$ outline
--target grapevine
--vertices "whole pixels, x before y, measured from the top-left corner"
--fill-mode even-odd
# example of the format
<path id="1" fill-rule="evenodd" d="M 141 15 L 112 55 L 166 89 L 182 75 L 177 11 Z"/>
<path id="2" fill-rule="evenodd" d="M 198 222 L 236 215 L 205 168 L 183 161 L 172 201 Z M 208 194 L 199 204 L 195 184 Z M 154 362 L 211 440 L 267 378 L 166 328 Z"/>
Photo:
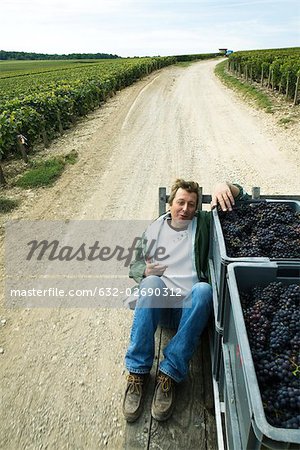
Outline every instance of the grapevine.
<path id="1" fill-rule="evenodd" d="M 64 61 L 1 62 L 0 67 L 0 155 L 3 159 L 13 152 L 17 150 L 17 135 L 23 134 L 31 145 L 42 140 L 51 140 L 58 132 L 68 128 L 73 124 L 77 117 L 83 116 L 100 105 L 119 90 L 131 84 L 151 72 L 180 61 L 206 59 L 216 57 L 220 54 L 196 54 L 167 57 L 124 58 L 96 60 Z"/>
<path id="2" fill-rule="evenodd" d="M 294 47 L 296 48 L 241 51 L 232 53 L 229 57 L 228 62 L 228 66 L 229 70 L 239 76 L 242 76 L 247 81 L 253 81 L 272 89 L 273 91 L 276 90 L 280 93 L 285 94 L 286 98 L 294 99 L 294 104 L 297 104 L 297 80 L 300 74 L 300 47 Z"/>
<path id="3" fill-rule="evenodd" d="M 77 117 L 83 116 L 98 106 L 117 91 L 131 84 L 135 81 L 153 71 L 176 62 L 175 57 L 156 57 L 127 60 L 120 59 L 114 60 L 100 60 L 96 62 L 61 66 L 56 71 L 48 66 L 46 71 L 40 73 L 30 69 L 27 74 L 22 72 L 16 77 L 9 72 L 7 78 L 3 72 L 0 78 L 0 155 L 3 159 L 17 148 L 17 135 L 22 134 L 27 138 L 31 145 L 41 140 L 44 135 L 49 141 L 56 135 L 59 129 L 67 129 Z"/>

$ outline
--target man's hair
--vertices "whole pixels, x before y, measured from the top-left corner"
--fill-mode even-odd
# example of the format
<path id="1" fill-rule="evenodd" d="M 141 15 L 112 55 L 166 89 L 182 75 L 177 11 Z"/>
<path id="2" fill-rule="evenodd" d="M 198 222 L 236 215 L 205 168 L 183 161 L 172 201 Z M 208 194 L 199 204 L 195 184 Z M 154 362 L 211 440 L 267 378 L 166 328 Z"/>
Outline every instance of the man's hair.
<path id="1" fill-rule="evenodd" d="M 198 198 L 199 194 L 198 190 L 200 185 L 196 182 L 192 181 L 186 181 L 183 179 L 176 179 L 176 180 L 172 186 L 168 201 L 169 205 L 171 206 L 175 197 L 176 194 L 179 188 L 181 188 L 185 190 L 190 193 L 196 193 L 197 199 L 197 205 L 198 203 Z"/>

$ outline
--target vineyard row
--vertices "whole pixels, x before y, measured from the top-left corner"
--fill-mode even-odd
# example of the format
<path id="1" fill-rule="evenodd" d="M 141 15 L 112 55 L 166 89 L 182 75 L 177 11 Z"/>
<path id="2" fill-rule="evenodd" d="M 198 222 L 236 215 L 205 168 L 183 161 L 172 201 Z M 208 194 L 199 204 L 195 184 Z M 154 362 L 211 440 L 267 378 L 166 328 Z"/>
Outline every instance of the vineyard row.
<path id="1" fill-rule="evenodd" d="M 15 152 L 25 143 L 31 147 L 38 142 L 44 142 L 46 148 L 52 139 L 75 122 L 77 117 L 83 116 L 100 105 L 119 90 L 131 84 L 137 80 L 153 71 L 181 60 L 210 58 L 219 54 L 209 54 L 205 55 L 194 55 L 175 57 L 160 57 L 126 60 L 108 61 L 84 65 L 80 71 L 77 66 L 66 70 L 35 74 L 18 78 L 17 84 L 14 77 L 0 80 L 2 89 L 0 95 L 1 104 L 0 109 L 0 160 Z"/>
<path id="2" fill-rule="evenodd" d="M 285 95 L 286 98 L 292 100 L 295 106 L 298 102 L 298 97 L 300 73 L 300 48 L 294 48 L 292 49 L 248 51 L 244 51 L 233 53 L 228 60 L 228 70 L 237 76 L 242 77 L 249 82 L 253 81 Z"/>
<path id="3" fill-rule="evenodd" d="M 64 79 L 55 83 L 44 91 L 31 94 L 5 102 L 1 107 L 0 114 L 0 153 L 3 158 L 18 148 L 18 136 L 24 136 L 31 146 L 42 139 L 47 147 L 51 140 L 58 132 L 62 133 L 66 129 L 75 121 L 77 117 L 83 116 L 98 106 L 117 91 L 129 85 L 143 76 L 151 72 L 174 62 L 172 58 L 153 58 L 138 63 L 120 65 L 117 70 L 106 70 L 102 73 L 101 68 L 92 76 L 85 76 L 84 69 L 78 78 L 68 81 Z M 42 86 L 42 76 L 40 82 Z"/>

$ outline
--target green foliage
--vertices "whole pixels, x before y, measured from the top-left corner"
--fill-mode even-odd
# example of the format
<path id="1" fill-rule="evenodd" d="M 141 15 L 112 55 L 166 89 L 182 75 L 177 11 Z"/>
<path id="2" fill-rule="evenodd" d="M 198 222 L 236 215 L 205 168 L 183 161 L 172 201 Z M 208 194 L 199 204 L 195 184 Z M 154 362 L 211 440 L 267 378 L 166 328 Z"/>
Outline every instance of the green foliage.
<path id="1" fill-rule="evenodd" d="M 179 61 L 181 62 L 177 62 L 176 65 L 180 67 L 188 67 L 194 63 L 196 61 Z"/>
<path id="2" fill-rule="evenodd" d="M 287 125 L 294 123 L 297 119 L 297 118 L 298 117 L 290 115 L 292 116 L 283 117 L 280 119 L 278 121 L 279 124 L 285 126 L 283 127 L 287 128 Z"/>
<path id="3" fill-rule="evenodd" d="M 20 187 L 27 188 L 31 188 L 50 185 L 61 175 L 67 163 L 72 165 L 76 163 L 78 158 L 78 152 L 73 149 L 70 153 L 64 156 L 59 156 L 46 160 L 32 160 L 30 163 L 31 169 L 27 171 L 17 180 L 16 185 Z"/>
<path id="4" fill-rule="evenodd" d="M 97 54 L 89 53 L 83 53 L 61 54 L 63 55 L 55 54 L 44 54 L 38 53 L 28 52 L 8 51 L 0 50 L 0 60 L 50 60 L 83 59 L 110 59 L 121 58 L 117 55 L 102 53 L 95 53 Z"/>
<path id="5" fill-rule="evenodd" d="M 16 208 L 19 204 L 19 201 L 14 199 L 4 198 L 6 197 L 0 197 L 0 213 L 7 213 L 11 211 Z"/>
<path id="6" fill-rule="evenodd" d="M 43 161 L 32 161 L 30 164 L 32 168 L 24 173 L 21 177 L 17 180 L 16 185 L 23 188 L 31 188 L 52 185 L 55 180 L 60 176 L 64 169 L 66 163 L 64 157 L 56 157 Z"/>
<path id="7" fill-rule="evenodd" d="M 65 161 L 67 164 L 71 164 L 72 165 L 76 163 L 78 158 L 78 152 L 74 150 L 73 149 L 70 153 L 65 156 Z"/>
<path id="8" fill-rule="evenodd" d="M 283 93 L 285 93 L 288 98 L 293 99 L 295 93 L 297 78 L 300 72 L 300 47 L 295 48 L 262 50 L 244 51 L 236 52 L 230 55 L 228 61 L 230 71 L 248 78 L 250 78 L 254 81 L 266 84 L 274 90 L 278 90 Z"/>
<path id="9" fill-rule="evenodd" d="M 215 71 L 216 75 L 229 87 L 239 92 L 246 97 L 253 99 L 260 108 L 264 108 L 267 113 L 273 113 L 272 104 L 268 96 L 262 92 L 258 90 L 253 86 L 241 81 L 235 77 L 229 74 L 226 69 L 227 65 L 227 61 L 223 61 L 216 66 Z"/>
<path id="10" fill-rule="evenodd" d="M 221 53 L 209 53 L 205 54 L 199 54 L 185 55 L 181 55 L 175 56 L 177 62 L 181 62 L 192 61 L 209 59 L 222 56 L 219 54 Z"/>
<path id="11" fill-rule="evenodd" d="M 176 63 L 176 57 L 157 57 L 155 58 L 146 58 L 105 60 L 94 62 L 85 62 L 73 64 L 64 62 L 65 66 L 61 66 L 62 62 L 52 62 L 52 66 L 41 68 L 42 61 L 27 63 L 27 69 L 20 70 L 16 77 L 8 70 L 5 77 L 0 78 L 0 154 L 3 158 L 16 150 L 18 133 L 24 135 L 32 146 L 41 140 L 43 136 L 50 140 L 55 136 L 60 129 L 67 129 L 77 117 L 83 116 L 98 106 L 111 95 L 149 73 L 165 66 Z M 7 68 L 9 64 L 5 62 Z M 39 65 L 36 69 L 35 64 Z"/>

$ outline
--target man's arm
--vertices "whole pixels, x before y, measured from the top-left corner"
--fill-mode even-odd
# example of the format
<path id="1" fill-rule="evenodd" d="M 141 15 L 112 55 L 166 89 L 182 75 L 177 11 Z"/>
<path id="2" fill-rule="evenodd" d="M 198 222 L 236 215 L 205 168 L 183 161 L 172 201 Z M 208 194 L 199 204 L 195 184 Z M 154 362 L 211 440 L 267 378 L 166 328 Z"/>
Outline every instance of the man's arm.
<path id="1" fill-rule="evenodd" d="M 239 199 L 243 197 L 244 193 L 242 187 L 237 184 L 233 184 L 228 182 L 224 182 L 222 183 L 218 183 L 214 188 L 212 193 L 212 197 L 211 208 L 216 207 L 219 202 L 222 211 L 232 210 L 232 207 L 235 203 L 235 199 Z"/>
<path id="2" fill-rule="evenodd" d="M 145 260 L 146 246 L 146 239 L 144 233 L 140 240 L 135 252 L 135 258 L 130 264 L 129 277 L 134 279 L 139 284 L 143 278 L 151 275 L 162 276 L 167 267 L 166 265 L 162 265 L 158 263 L 152 263 L 148 260 Z"/>

